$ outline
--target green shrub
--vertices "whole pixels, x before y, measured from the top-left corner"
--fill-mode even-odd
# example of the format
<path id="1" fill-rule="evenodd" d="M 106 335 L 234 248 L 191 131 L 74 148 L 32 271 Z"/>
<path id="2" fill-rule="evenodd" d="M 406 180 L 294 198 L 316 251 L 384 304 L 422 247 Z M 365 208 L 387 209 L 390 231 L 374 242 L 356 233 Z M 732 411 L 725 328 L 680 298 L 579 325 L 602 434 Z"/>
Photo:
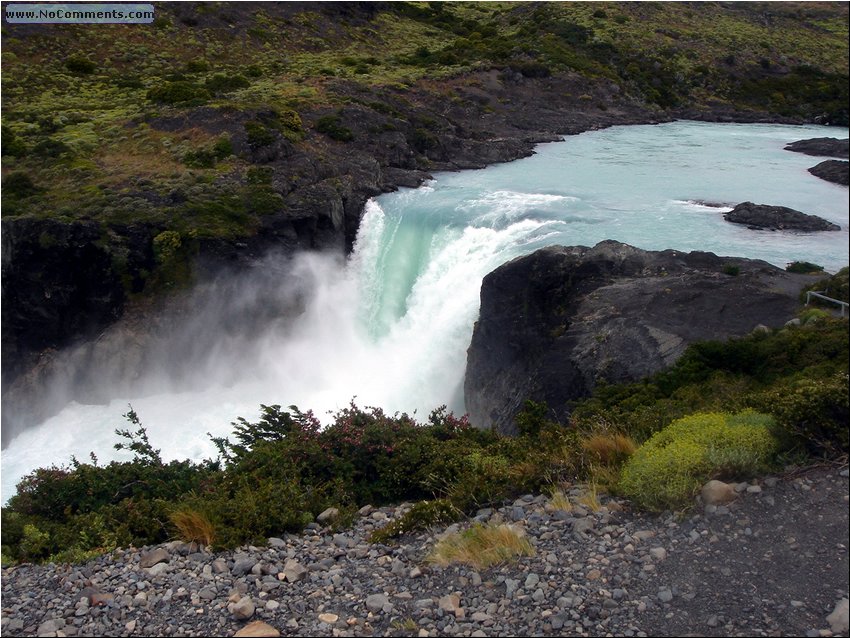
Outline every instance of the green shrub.
<path id="1" fill-rule="evenodd" d="M 463 514 L 448 499 L 436 499 L 417 502 L 406 512 L 400 517 L 387 525 L 372 532 L 369 538 L 370 543 L 385 543 L 390 539 L 412 532 L 439 525 L 448 525 L 460 519 Z"/>
<path id="2" fill-rule="evenodd" d="M 246 180 L 248 184 L 257 185 L 270 185 L 274 174 L 274 168 L 267 166 L 261 166 L 257 167 L 250 167 L 246 173 Z"/>
<path id="3" fill-rule="evenodd" d="M 729 264 L 725 264 L 722 269 L 722 272 L 727 275 L 734 277 L 740 275 L 740 267 L 736 265 Z"/>
<path id="4" fill-rule="evenodd" d="M 845 371 L 824 379 L 802 379 L 755 396 L 751 401 L 753 405 L 773 415 L 790 445 L 799 447 L 816 456 L 836 456 L 850 452 L 848 424 L 850 420 L 850 408 L 848 404 L 848 377 Z"/>
<path id="5" fill-rule="evenodd" d="M 244 76 L 237 75 L 216 74 L 209 78 L 205 82 L 205 87 L 212 93 L 219 94 L 231 92 L 235 90 L 248 87 L 250 83 Z"/>
<path id="6" fill-rule="evenodd" d="M 194 59 L 189 61 L 186 65 L 186 73 L 200 73 L 205 72 L 209 70 L 209 66 L 206 60 L 200 59 Z"/>
<path id="7" fill-rule="evenodd" d="M 153 238 L 153 247 L 154 255 L 158 263 L 166 263 L 172 260 L 178 252 L 182 244 L 180 233 L 176 231 L 170 230 L 161 232 Z"/>
<path id="8" fill-rule="evenodd" d="M 11 129 L 6 126 L 2 126 L 2 155 L 14 157 L 24 157 L 27 153 L 26 145 L 19 139 Z"/>
<path id="9" fill-rule="evenodd" d="M 213 145 L 212 150 L 215 157 L 220 160 L 230 156 L 233 154 L 233 148 L 231 140 L 229 136 L 223 134 Z"/>
<path id="10" fill-rule="evenodd" d="M 815 283 L 805 287 L 801 292 L 800 297 L 801 303 L 806 303 L 806 291 L 822 291 L 826 296 L 846 302 L 850 301 L 850 268 L 846 267 L 829 277 L 822 279 Z M 822 302 L 816 298 L 811 298 L 811 304 L 823 304 L 835 308 L 836 306 L 828 302 Z"/>
<path id="11" fill-rule="evenodd" d="M 343 142 L 351 141 L 354 137 L 352 131 L 341 124 L 340 116 L 336 115 L 322 116 L 317 122 L 316 127 L 317 131 L 326 135 L 332 139 Z"/>
<path id="12" fill-rule="evenodd" d="M 27 197 L 34 194 L 38 193 L 40 189 L 35 185 L 30 177 L 25 172 L 19 171 L 15 171 L 10 173 L 2 179 L 2 188 L 4 195 L 10 195 L 19 198 Z"/>
<path id="13" fill-rule="evenodd" d="M 77 56 L 73 56 L 66 59 L 65 65 L 68 70 L 74 73 L 86 75 L 91 74 L 96 70 L 97 64 L 94 62 L 85 58 Z"/>
<path id="14" fill-rule="evenodd" d="M 256 185 L 245 188 L 246 209 L 258 215 L 268 215 L 282 210 L 284 206 L 284 201 L 283 197 L 267 185 Z"/>
<path id="15" fill-rule="evenodd" d="M 37 143 L 32 150 L 33 154 L 43 157 L 56 158 L 63 154 L 71 152 L 71 148 L 62 141 L 47 138 Z"/>
<path id="16" fill-rule="evenodd" d="M 790 263 L 786 267 L 786 271 L 793 273 L 804 274 L 809 274 L 822 272 L 824 268 L 816 264 L 810 262 L 800 261 L 795 261 Z"/>
<path id="17" fill-rule="evenodd" d="M 275 142 L 276 138 L 274 131 L 260 122 L 252 120 L 244 123 L 244 127 L 246 131 L 248 144 L 253 148 L 258 148 L 271 145 Z"/>
<path id="18" fill-rule="evenodd" d="M 210 149 L 197 149 L 187 152 L 183 157 L 183 162 L 187 167 L 194 168 L 213 168 L 215 165 L 217 160 L 217 156 L 214 150 Z"/>
<path id="19" fill-rule="evenodd" d="M 773 418 L 767 415 L 746 411 L 737 414 L 713 413 L 699 413 L 678 420 L 654 435 L 640 447 L 624 466 L 619 483 L 619 490 L 642 507 L 652 510 L 674 509 L 686 507 L 703 484 L 711 478 L 745 477 L 766 468 L 779 450 L 778 441 L 771 430 L 776 426 Z"/>
<path id="20" fill-rule="evenodd" d="M 172 105 L 193 105 L 200 104 L 209 99 L 210 95 L 209 91 L 190 82 L 178 80 L 164 83 L 164 84 L 149 89 L 147 93 L 147 98 L 152 101 Z"/>

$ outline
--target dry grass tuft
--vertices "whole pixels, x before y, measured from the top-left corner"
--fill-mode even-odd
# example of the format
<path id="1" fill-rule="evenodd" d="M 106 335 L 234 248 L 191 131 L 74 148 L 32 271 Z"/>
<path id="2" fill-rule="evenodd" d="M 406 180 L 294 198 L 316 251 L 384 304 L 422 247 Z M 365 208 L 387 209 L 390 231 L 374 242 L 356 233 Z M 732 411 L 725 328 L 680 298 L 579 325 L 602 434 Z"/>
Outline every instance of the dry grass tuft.
<path id="1" fill-rule="evenodd" d="M 550 501 L 551 506 L 556 510 L 567 512 L 572 511 L 573 507 L 571 502 L 566 494 L 560 489 L 556 489 L 552 491 Z"/>
<path id="2" fill-rule="evenodd" d="M 596 433 L 582 441 L 582 446 L 584 450 L 594 457 L 594 460 L 606 466 L 617 466 L 621 465 L 630 458 L 637 448 L 635 441 L 629 437 L 622 434 Z"/>
<path id="3" fill-rule="evenodd" d="M 170 516 L 171 521 L 177 529 L 180 538 L 186 542 L 196 542 L 207 546 L 211 546 L 215 539 L 215 530 L 213 525 L 205 515 L 195 510 L 189 509 L 181 509 L 173 512 Z"/>
<path id="4" fill-rule="evenodd" d="M 581 495 L 578 499 L 578 503 L 588 508 L 593 512 L 596 512 L 600 510 L 602 506 L 599 497 L 598 487 L 596 482 L 589 482 L 584 488 Z"/>
<path id="5" fill-rule="evenodd" d="M 438 542 L 427 561 L 443 566 L 453 563 L 463 563 L 481 569 L 511 560 L 518 556 L 532 556 L 535 552 L 523 531 L 505 523 L 501 525 L 476 525 L 460 533 L 453 533 Z"/>

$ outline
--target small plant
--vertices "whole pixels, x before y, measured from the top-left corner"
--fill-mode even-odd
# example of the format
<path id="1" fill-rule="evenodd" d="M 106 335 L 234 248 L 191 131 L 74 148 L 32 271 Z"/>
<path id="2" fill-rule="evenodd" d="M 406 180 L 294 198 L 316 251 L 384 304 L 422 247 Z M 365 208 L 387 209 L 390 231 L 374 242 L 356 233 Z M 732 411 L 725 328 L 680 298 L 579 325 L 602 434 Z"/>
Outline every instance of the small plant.
<path id="1" fill-rule="evenodd" d="M 171 522 L 177 529 L 180 538 L 187 542 L 196 542 L 204 545 L 208 547 L 213 545 L 215 538 L 215 530 L 213 525 L 204 513 L 188 508 L 181 508 L 171 513 L 169 517 Z"/>
<path id="2" fill-rule="evenodd" d="M 593 512 L 598 512 L 601 508 L 601 503 L 599 499 L 598 486 L 594 480 L 585 485 L 578 499 L 578 504 L 583 505 Z"/>
<path id="3" fill-rule="evenodd" d="M 259 148 L 271 145 L 275 142 L 276 138 L 273 130 L 272 130 L 259 121 L 251 121 L 245 122 L 244 127 L 246 131 L 248 143 L 252 148 Z"/>
<path id="4" fill-rule="evenodd" d="M 443 566 L 455 563 L 467 564 L 479 569 L 510 561 L 519 556 L 533 556 L 535 551 L 523 532 L 515 527 L 507 524 L 495 525 L 481 525 L 477 524 L 466 530 L 449 535 L 437 543 L 427 561 Z"/>
<path id="5" fill-rule="evenodd" d="M 205 85 L 206 89 L 215 94 L 221 94 L 230 92 L 250 86 L 250 82 L 244 77 L 240 75 L 234 75 L 216 74 L 206 80 Z"/>
<path id="6" fill-rule="evenodd" d="M 632 438 L 622 434 L 597 433 L 581 441 L 582 448 L 592 457 L 593 461 L 608 466 L 620 466 L 637 450 L 637 445 Z"/>
<path id="7" fill-rule="evenodd" d="M 569 512 L 573 509 L 572 503 L 562 489 L 556 489 L 551 492 L 550 503 L 555 510 Z"/>
<path id="8" fill-rule="evenodd" d="M 122 415 L 137 428 L 134 432 L 127 429 L 116 429 L 115 434 L 128 440 L 130 442 L 124 443 L 116 443 L 113 447 L 117 450 L 124 450 L 133 451 L 136 455 L 136 460 L 144 464 L 162 466 L 163 462 L 160 454 L 160 450 L 154 449 L 149 440 L 146 429 L 142 426 L 138 416 L 129 404 L 129 412 Z"/>
<path id="9" fill-rule="evenodd" d="M 735 277 L 740 274 L 740 267 L 736 265 L 730 264 L 725 264 L 722 268 L 723 273 L 729 276 Z"/>
<path id="10" fill-rule="evenodd" d="M 66 59 L 65 64 L 66 68 L 73 73 L 85 75 L 91 74 L 96 70 L 97 66 L 95 62 L 79 56 L 73 56 Z"/>
<path id="11" fill-rule="evenodd" d="M 448 499 L 437 499 L 432 501 L 421 501 L 415 504 L 398 519 L 383 527 L 372 532 L 369 541 L 375 543 L 384 543 L 388 540 L 413 531 L 425 529 L 432 526 L 449 524 L 459 520 L 462 514 Z"/>
<path id="12" fill-rule="evenodd" d="M 802 274 L 812 274 L 821 273 L 824 271 L 824 267 L 810 262 L 800 261 L 796 261 L 789 263 L 786 267 L 787 272 Z"/>
<path id="13" fill-rule="evenodd" d="M 351 130 L 342 125 L 339 115 L 329 115 L 320 118 L 315 125 L 317 131 L 326 135 L 334 140 L 344 142 L 351 141 L 354 136 Z"/>
<path id="14" fill-rule="evenodd" d="M 192 105 L 202 103 L 210 97 L 210 93 L 205 88 L 196 86 L 190 82 L 177 80 L 169 82 L 152 88 L 147 92 L 147 98 L 152 101 L 172 105 Z"/>
<path id="15" fill-rule="evenodd" d="M 419 627 L 416 621 L 412 618 L 409 617 L 402 620 L 396 620 L 392 621 L 391 625 L 394 629 L 406 631 L 416 631 Z"/>
<path id="16" fill-rule="evenodd" d="M 39 192 L 39 188 L 35 185 L 29 175 L 21 171 L 16 171 L 8 174 L 2 181 L 2 188 L 4 193 L 16 197 L 21 198 L 30 196 Z"/>

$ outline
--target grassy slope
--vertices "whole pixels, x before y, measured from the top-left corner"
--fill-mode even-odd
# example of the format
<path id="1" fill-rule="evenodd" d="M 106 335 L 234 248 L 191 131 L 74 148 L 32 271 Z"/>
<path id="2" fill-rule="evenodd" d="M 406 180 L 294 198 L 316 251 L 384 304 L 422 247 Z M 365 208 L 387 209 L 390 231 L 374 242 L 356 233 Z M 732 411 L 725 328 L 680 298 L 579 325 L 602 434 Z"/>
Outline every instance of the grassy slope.
<path id="1" fill-rule="evenodd" d="M 189 113 L 191 105 L 166 106 L 147 99 L 149 90 L 179 79 L 201 86 L 217 74 L 242 75 L 250 86 L 196 101 L 221 110 L 295 109 L 303 115 L 347 101 L 336 89 L 340 77 L 366 87 L 385 87 L 410 93 L 429 90 L 427 80 L 463 76 L 474 69 L 513 66 L 530 75 L 575 72 L 613 80 L 638 98 L 667 107 L 713 100 L 805 117 L 830 109 L 828 91 L 847 102 L 847 6 L 834 3 L 787 3 L 689 6 L 675 3 L 438 3 L 397 3 L 368 15 L 346 8 L 303 10 L 286 2 L 257 10 L 226 2 L 163 7 L 155 25 L 92 25 L 17 29 L 3 26 L 3 101 L 4 153 L 17 146 L 17 157 L 3 156 L 3 177 L 16 170 L 28 174 L 38 191 L 17 196 L 6 188 L 3 216 L 49 216 L 63 219 L 94 218 L 109 224 L 148 221 L 185 232 L 197 227 L 233 235 L 250 233 L 255 219 L 240 210 L 213 210 L 179 221 L 164 197 L 178 188 L 194 199 L 218 199 L 240 192 L 250 162 L 233 154 L 207 169 L 187 166 L 186 153 L 211 147 L 218 137 L 187 120 L 168 133 L 150 126 L 152 120 Z M 95 64 L 91 72 L 69 69 L 68 59 L 87 59 Z M 312 145 L 317 134 L 309 130 L 301 145 Z M 821 103 L 808 105 L 815 94 Z"/>

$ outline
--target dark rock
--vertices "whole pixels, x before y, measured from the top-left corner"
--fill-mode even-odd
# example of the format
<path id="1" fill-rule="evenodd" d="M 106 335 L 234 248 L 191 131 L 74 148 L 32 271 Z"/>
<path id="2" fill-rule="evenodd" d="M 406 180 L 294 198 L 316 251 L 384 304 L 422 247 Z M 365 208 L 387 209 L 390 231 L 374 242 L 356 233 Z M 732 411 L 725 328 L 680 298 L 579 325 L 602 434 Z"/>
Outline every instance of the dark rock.
<path id="1" fill-rule="evenodd" d="M 850 162 L 838 160 L 826 160 L 807 170 L 815 176 L 830 182 L 846 186 L 850 185 Z"/>
<path id="2" fill-rule="evenodd" d="M 712 253 L 650 252 L 612 241 L 604 241 L 594 247 L 550 247 L 511 261 L 486 276 L 481 288 L 481 306 L 468 354 L 464 393 L 472 424 L 510 434 L 517 433 L 513 418 L 526 399 L 546 402 L 553 417 L 566 421 L 571 401 L 589 395 L 599 381 L 611 383 L 635 381 L 673 365 L 689 344 L 700 340 L 721 339 L 748 334 L 757 323 L 780 328 L 798 308 L 797 293 L 812 277 L 791 274 L 762 261 L 718 257 Z M 739 269 L 736 277 L 723 273 L 731 263 Z"/>
<path id="3" fill-rule="evenodd" d="M 751 202 L 744 202 L 739 204 L 731 211 L 724 213 L 724 219 L 729 222 L 746 225 L 752 229 L 781 230 L 787 230 L 805 232 L 828 231 L 835 231 L 840 230 L 840 226 L 816 216 L 803 213 L 787 207 L 755 204 Z"/>
<path id="4" fill-rule="evenodd" d="M 850 139 L 844 139 L 840 140 L 836 138 L 824 137 L 796 141 L 785 146 L 785 150 L 803 153 L 807 155 L 835 157 L 847 159 L 850 155 Z"/>

